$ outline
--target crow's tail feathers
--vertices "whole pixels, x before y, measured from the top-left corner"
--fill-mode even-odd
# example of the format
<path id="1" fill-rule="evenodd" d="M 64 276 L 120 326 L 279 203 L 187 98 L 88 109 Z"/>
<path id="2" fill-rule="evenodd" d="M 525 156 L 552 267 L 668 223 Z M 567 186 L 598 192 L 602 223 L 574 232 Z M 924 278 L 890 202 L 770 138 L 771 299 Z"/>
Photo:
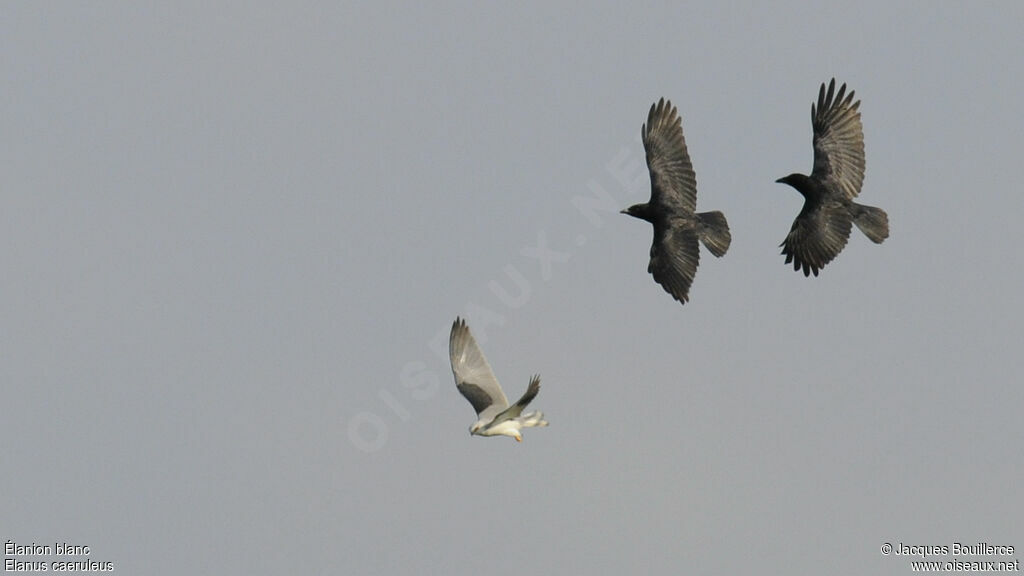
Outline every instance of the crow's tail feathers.
<path id="1" fill-rule="evenodd" d="M 875 207 L 852 203 L 851 214 L 856 225 L 873 243 L 880 244 L 889 236 L 888 218 L 885 211 L 879 208 Z"/>
<path id="2" fill-rule="evenodd" d="M 718 211 L 699 213 L 696 216 L 699 222 L 698 235 L 700 240 L 704 245 L 714 256 L 719 257 L 723 256 L 727 251 L 731 242 L 731 236 L 726 218 L 722 212 Z"/>

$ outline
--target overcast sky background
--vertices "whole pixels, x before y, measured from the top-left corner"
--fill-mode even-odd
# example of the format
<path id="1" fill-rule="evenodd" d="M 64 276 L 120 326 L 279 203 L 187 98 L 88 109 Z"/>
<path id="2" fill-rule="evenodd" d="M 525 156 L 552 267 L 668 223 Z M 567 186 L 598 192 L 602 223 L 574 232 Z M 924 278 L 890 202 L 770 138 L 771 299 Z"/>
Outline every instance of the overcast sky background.
<path id="1" fill-rule="evenodd" d="M 882 543 L 921 545 L 985 542 L 1024 549 L 1024 390 L 1020 166 L 1024 143 L 1024 6 L 1018 3 L 704 4 L 558 5 L 517 2 L 499 5 L 136 3 L 5 3 L 0 10 L 0 268 L 0 495 L 0 538 L 21 544 L 67 541 L 127 574 L 556 574 L 909 574 L 909 558 L 880 554 Z M 860 201 L 888 211 L 892 236 L 877 247 L 855 229 L 846 250 L 815 279 L 792 271 L 778 251 L 803 198 L 774 179 L 812 168 L 810 109 L 820 83 L 834 76 L 861 97 L 868 169 Z M 698 209 L 725 211 L 734 240 L 724 259 L 703 252 L 689 304 L 680 307 L 646 273 L 651 227 L 616 212 L 650 194 L 639 134 L 650 104 L 664 95 L 678 105 L 698 181 Z M 523 443 L 468 436 L 474 413 L 453 385 L 445 348 L 455 315 L 465 315 L 510 398 L 519 396 L 536 371 L 550 428 L 525 430 Z"/>

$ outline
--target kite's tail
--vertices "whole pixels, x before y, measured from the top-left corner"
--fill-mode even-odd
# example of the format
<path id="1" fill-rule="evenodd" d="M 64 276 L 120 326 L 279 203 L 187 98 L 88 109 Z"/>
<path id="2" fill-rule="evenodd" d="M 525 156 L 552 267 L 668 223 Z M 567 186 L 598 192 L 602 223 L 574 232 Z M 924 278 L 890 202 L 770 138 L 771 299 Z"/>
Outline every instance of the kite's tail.
<path id="1" fill-rule="evenodd" d="M 534 411 L 521 416 L 517 419 L 520 423 L 522 427 L 543 427 L 548 426 L 548 422 L 542 418 L 545 416 L 539 411 Z"/>

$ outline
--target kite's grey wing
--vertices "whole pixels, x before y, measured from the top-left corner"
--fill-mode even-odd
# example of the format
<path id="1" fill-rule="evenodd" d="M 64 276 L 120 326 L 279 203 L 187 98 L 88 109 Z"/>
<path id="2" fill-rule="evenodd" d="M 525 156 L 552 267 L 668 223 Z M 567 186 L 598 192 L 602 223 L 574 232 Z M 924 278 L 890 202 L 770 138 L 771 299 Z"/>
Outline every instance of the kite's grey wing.
<path id="1" fill-rule="evenodd" d="M 676 108 L 662 98 L 658 103 L 651 106 L 647 122 L 642 128 L 642 137 L 652 184 L 651 204 L 692 214 L 696 206 L 696 179 L 688 153 L 681 124 Z"/>
<path id="2" fill-rule="evenodd" d="M 823 83 L 820 88 L 817 105 L 812 104 L 814 163 L 810 178 L 818 181 L 832 193 L 850 199 L 858 195 L 862 186 L 865 169 L 865 159 L 863 131 L 859 109 L 860 101 L 853 102 L 854 94 L 852 90 L 847 95 L 845 82 L 835 94 L 835 79 L 831 79 L 827 91 Z"/>
<path id="3" fill-rule="evenodd" d="M 458 390 L 471 403 L 480 420 L 490 420 L 508 407 L 508 402 L 490 366 L 469 330 L 464 320 L 457 317 L 453 324 L 450 337 L 450 356 L 453 373 Z"/>
<path id="4" fill-rule="evenodd" d="M 510 406 L 495 417 L 493 421 L 492 426 L 506 420 L 517 418 L 521 415 L 526 406 L 536 397 L 539 391 L 539 383 L 540 379 L 539 375 L 535 375 L 530 380 L 527 391 L 524 394 L 516 403 Z"/>
<path id="5" fill-rule="evenodd" d="M 654 226 L 654 239 L 650 253 L 649 271 L 660 285 L 679 302 L 684 303 L 688 301 L 688 291 L 693 281 L 699 262 L 698 236 L 692 226 L 684 225 L 676 221 L 673 226 Z"/>
<path id="6" fill-rule="evenodd" d="M 795 270 L 803 269 L 804 276 L 808 276 L 812 273 L 817 276 L 820 269 L 837 256 L 846 245 L 852 228 L 852 221 L 849 210 L 839 202 L 826 202 L 822 205 L 809 209 L 807 201 L 804 208 L 794 221 L 792 228 L 782 245 L 787 264 L 792 262 Z"/>

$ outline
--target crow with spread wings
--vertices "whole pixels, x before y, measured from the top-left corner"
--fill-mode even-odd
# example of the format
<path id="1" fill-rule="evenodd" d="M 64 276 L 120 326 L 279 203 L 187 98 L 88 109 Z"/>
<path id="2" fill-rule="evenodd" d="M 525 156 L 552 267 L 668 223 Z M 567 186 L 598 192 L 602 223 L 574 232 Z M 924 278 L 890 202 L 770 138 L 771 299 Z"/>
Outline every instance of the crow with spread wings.
<path id="1" fill-rule="evenodd" d="M 654 234 L 648 269 L 656 281 L 676 300 L 684 305 L 688 300 L 688 292 L 695 276 L 699 261 L 699 241 L 716 257 L 722 257 L 729 248 L 731 237 L 726 218 L 721 211 L 696 213 L 696 185 L 695 174 L 689 157 L 680 119 L 674 106 L 662 98 L 650 108 L 647 122 L 642 127 L 641 133 L 651 180 L 651 196 L 648 203 L 633 205 L 621 212 L 649 222 L 653 225 Z"/>
<path id="2" fill-rule="evenodd" d="M 825 83 L 821 85 L 816 105 L 812 103 L 812 115 L 814 161 L 810 176 L 795 173 L 776 181 L 790 185 L 804 196 L 805 202 L 782 245 L 786 264 L 793 263 L 795 270 L 803 270 L 805 277 L 812 273 L 817 277 L 820 269 L 835 258 L 845 248 L 854 224 L 874 243 L 881 243 L 889 236 L 888 216 L 882 209 L 853 202 L 860 192 L 864 178 L 865 162 L 863 131 L 859 109 L 860 101 L 853 102 L 854 90 L 847 94 L 845 83 L 835 92 L 835 79 L 831 79 L 826 92 Z"/>

